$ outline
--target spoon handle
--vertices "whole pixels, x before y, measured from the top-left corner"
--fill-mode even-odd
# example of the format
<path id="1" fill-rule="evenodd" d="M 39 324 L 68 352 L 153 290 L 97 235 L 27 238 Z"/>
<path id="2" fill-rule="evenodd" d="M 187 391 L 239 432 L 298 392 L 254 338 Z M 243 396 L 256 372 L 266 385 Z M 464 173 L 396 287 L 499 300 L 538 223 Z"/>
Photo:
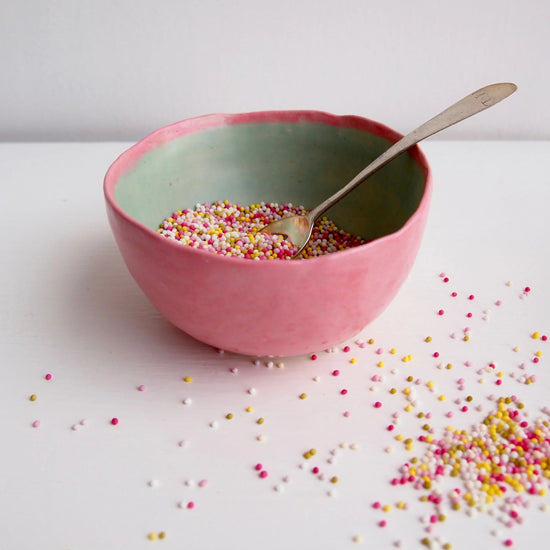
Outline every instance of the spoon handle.
<path id="1" fill-rule="evenodd" d="M 395 143 L 358 174 L 347 184 L 337 192 L 315 208 L 308 214 L 308 218 L 313 222 L 328 209 L 354 189 L 372 174 L 406 150 L 412 146 L 428 137 L 457 123 L 494 105 L 507 97 L 517 90 L 517 86 L 512 83 L 497 83 L 482 88 L 470 94 L 426 122 Z"/>

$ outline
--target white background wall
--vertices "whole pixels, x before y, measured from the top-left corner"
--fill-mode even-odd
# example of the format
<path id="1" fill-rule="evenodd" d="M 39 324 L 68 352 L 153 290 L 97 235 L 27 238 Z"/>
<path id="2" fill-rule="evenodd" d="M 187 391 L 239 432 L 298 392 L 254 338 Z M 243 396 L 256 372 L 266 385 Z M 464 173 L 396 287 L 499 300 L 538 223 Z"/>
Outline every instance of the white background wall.
<path id="1" fill-rule="evenodd" d="M 550 0 L 465 0 L 455 1 L 419 0 L 79 0 L 0 0 L 0 140 L 135 140 L 165 124 L 206 113 L 277 109 L 309 108 L 357 114 L 380 120 L 404 133 L 459 98 L 490 82 L 514 81 L 520 90 L 504 103 L 442 134 L 439 139 L 550 139 L 550 63 Z"/>

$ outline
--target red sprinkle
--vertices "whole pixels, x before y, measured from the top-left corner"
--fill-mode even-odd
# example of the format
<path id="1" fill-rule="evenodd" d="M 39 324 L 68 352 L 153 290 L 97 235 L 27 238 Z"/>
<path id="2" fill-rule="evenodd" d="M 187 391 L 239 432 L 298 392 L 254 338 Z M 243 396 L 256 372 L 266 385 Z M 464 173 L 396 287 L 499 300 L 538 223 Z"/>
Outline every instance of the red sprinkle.
<path id="1" fill-rule="evenodd" d="M 340 371 L 338 370 L 334 370 L 333 372 L 332 370 L 332 375 L 334 376 L 338 376 L 340 373 Z"/>
<path id="2" fill-rule="evenodd" d="M 457 296 L 457 292 L 455 291 L 454 290 L 451 294 L 452 297 L 456 297 Z"/>
<path id="3" fill-rule="evenodd" d="M 444 316 L 445 311 L 443 309 L 439 309 L 438 311 L 438 315 L 442 316 L 443 314 Z"/>
<path id="4" fill-rule="evenodd" d="M 259 477 L 263 479 L 267 477 L 268 477 L 268 472 L 266 470 L 262 470 L 259 474 Z"/>
<path id="5" fill-rule="evenodd" d="M 263 467 L 261 463 L 257 463 L 255 466 L 255 470 L 258 471 L 262 470 Z"/>
<path id="6" fill-rule="evenodd" d="M 378 408 L 382 407 L 382 403 L 380 401 L 376 401 L 374 404 L 375 409 L 376 408 Z"/>
<path id="7" fill-rule="evenodd" d="M 45 379 L 48 381 L 52 379 L 52 374 L 49 373 L 45 375 Z"/>
<path id="8" fill-rule="evenodd" d="M 389 431 L 393 431 L 395 428 L 393 424 L 391 424 L 387 426 L 387 430 Z"/>
<path id="9" fill-rule="evenodd" d="M 380 502 L 376 501 L 372 504 L 372 507 L 375 509 L 379 509 L 381 506 Z"/>
<path id="10" fill-rule="evenodd" d="M 513 545 L 513 541 L 510 539 L 506 539 L 504 542 L 504 546 L 509 547 L 511 547 Z"/>
<path id="11" fill-rule="evenodd" d="M 343 389 L 339 392 L 343 395 L 345 395 L 349 392 L 348 391 L 347 389 Z"/>
<path id="12" fill-rule="evenodd" d="M 350 351 L 350 347 L 349 346 L 345 346 L 343 349 L 344 352 L 348 352 Z"/>
<path id="13" fill-rule="evenodd" d="M 433 357 L 438 358 L 440 354 L 439 355 L 439 351 L 438 353 L 437 351 L 433 353 Z"/>
<path id="14" fill-rule="evenodd" d="M 526 286 L 524 289 L 525 292 L 528 293 L 532 290 L 531 289 L 529 286 Z"/>
<path id="15" fill-rule="evenodd" d="M 448 277 L 444 277 L 443 280 L 444 284 L 445 283 L 449 282 L 449 278 Z"/>
<path id="16" fill-rule="evenodd" d="M 188 502 L 187 507 L 189 509 L 193 509 L 195 507 L 195 503 L 193 501 L 189 501 L 191 502 Z"/>
<path id="17" fill-rule="evenodd" d="M 312 473 L 314 474 L 318 474 L 319 472 L 319 468 L 316 466 L 312 468 Z"/>
<path id="18" fill-rule="evenodd" d="M 381 520 L 378 525 L 383 528 L 383 526 L 384 528 L 387 524 L 386 520 Z"/>
<path id="19" fill-rule="evenodd" d="M 470 300 L 474 300 L 475 296 L 472 294 L 468 296 L 469 301 Z"/>
<path id="20" fill-rule="evenodd" d="M 311 360 L 316 360 L 318 358 L 316 354 L 312 354 L 311 356 Z"/>
<path id="21" fill-rule="evenodd" d="M 115 417 L 111 419 L 111 424 L 113 425 L 117 425 L 119 423 L 119 419 Z"/>

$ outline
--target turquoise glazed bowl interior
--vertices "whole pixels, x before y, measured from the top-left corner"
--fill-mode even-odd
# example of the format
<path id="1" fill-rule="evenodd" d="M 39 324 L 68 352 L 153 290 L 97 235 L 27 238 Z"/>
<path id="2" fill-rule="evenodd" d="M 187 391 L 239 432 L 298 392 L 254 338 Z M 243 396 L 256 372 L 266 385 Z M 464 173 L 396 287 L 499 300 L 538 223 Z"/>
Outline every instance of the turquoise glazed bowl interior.
<path id="1" fill-rule="evenodd" d="M 161 221 L 175 210 L 193 208 L 195 204 L 223 200 L 246 205 L 262 202 L 291 203 L 313 208 L 342 186 L 402 136 L 384 125 L 357 116 L 339 116 L 313 111 L 273 111 L 230 115 L 209 115 L 183 121 L 156 131 L 120 156 L 108 170 L 104 185 L 109 220 L 118 245 L 132 275 L 156 307 L 175 325 L 198 339 L 216 347 L 250 355 L 297 355 L 329 347 L 355 335 L 387 306 L 407 276 L 419 246 L 426 219 L 431 189 L 431 174 L 426 159 L 418 147 L 414 147 L 388 164 L 326 213 L 339 227 L 370 242 L 356 248 L 306 260 L 257 261 L 219 256 L 211 252 L 182 246 L 155 233 Z M 312 321 L 313 311 L 321 318 Z"/>

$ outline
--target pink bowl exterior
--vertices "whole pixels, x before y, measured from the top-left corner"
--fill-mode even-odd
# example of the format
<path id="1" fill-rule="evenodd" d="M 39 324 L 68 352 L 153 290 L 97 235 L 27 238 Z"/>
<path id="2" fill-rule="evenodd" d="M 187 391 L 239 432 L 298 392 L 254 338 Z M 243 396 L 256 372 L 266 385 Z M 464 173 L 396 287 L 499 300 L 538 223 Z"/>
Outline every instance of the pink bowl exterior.
<path id="1" fill-rule="evenodd" d="M 104 185 L 108 217 L 115 239 L 130 272 L 148 298 L 170 322 L 198 340 L 224 350 L 255 356 L 284 356 L 299 355 L 332 347 L 356 335 L 385 309 L 394 297 L 409 273 L 419 248 L 427 217 L 432 187 L 431 170 L 418 146 L 411 151 L 422 168 L 426 178 L 425 191 L 419 206 L 403 227 L 396 232 L 356 248 L 305 261 L 254 261 L 222 256 L 180 245 L 164 238 L 127 215 L 115 202 L 114 191 L 118 177 L 129 170 L 145 152 L 170 139 L 208 127 L 245 122 L 279 120 L 319 120 L 325 123 L 361 128 L 397 142 L 401 135 L 381 124 L 355 116 L 338 116 L 312 111 L 276 111 L 234 115 L 210 115 L 180 122 L 157 131 L 121 155 L 107 172 Z"/>

